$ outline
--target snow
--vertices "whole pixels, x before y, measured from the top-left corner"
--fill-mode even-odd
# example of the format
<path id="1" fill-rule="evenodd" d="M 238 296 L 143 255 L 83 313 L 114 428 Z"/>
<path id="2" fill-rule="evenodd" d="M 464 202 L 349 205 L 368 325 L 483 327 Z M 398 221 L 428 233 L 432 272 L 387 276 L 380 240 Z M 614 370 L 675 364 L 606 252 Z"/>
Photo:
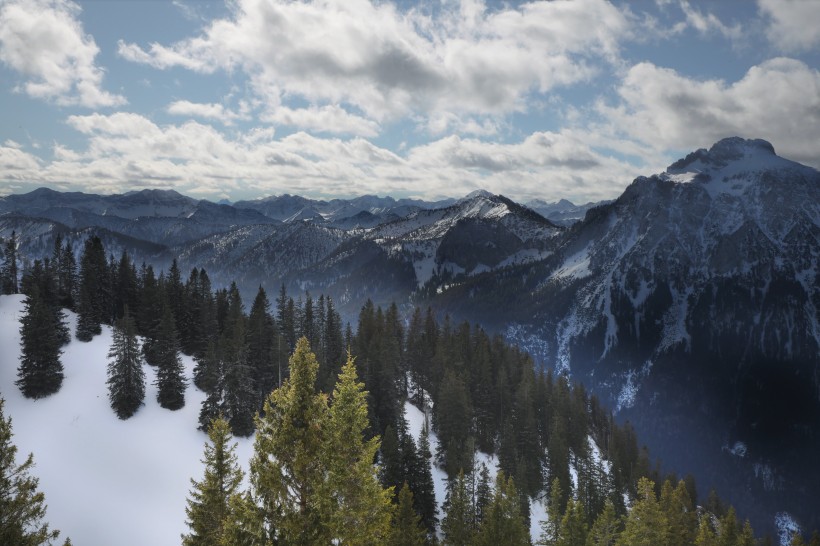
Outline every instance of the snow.
<path id="1" fill-rule="evenodd" d="M 404 409 L 404 416 L 408 423 L 408 429 L 414 440 L 418 442 L 425 420 L 425 413 L 417 407 L 409 402 L 405 402 Z M 446 497 L 447 485 L 447 477 L 445 472 L 434 463 L 431 468 L 434 484 L 438 513 L 439 523 L 444 517 L 442 509 Z M 541 536 L 541 523 L 547 519 L 546 509 L 541 500 L 533 499 L 530 502 L 530 533 L 534 542 Z M 491 481 L 494 483 L 498 470 L 498 457 L 477 451 L 475 455 L 476 465 L 480 468 L 482 463 L 488 468 Z M 429 439 L 431 452 L 435 455 L 438 447 L 438 440 L 436 435 L 430 428 Z M 428 426 L 432 418 L 428 411 L 427 420 Z"/>
<path id="2" fill-rule="evenodd" d="M 795 534 L 801 532 L 801 530 L 798 524 L 790 514 L 786 512 L 778 512 L 775 517 L 775 526 L 777 527 L 778 531 L 779 542 L 781 546 L 787 546 L 791 543 L 792 537 Z"/>
<path id="3" fill-rule="evenodd" d="M 580 279 L 590 276 L 591 272 L 589 267 L 590 263 L 589 246 L 567 258 L 562 266 L 552 274 L 552 278 L 563 279 Z"/>
<path id="4" fill-rule="evenodd" d="M 18 449 L 18 463 L 32 451 L 35 463 L 33 474 L 38 477 L 48 505 L 46 520 L 74 543 L 90 546 L 170 545 L 179 543 L 181 533 L 186 532 L 185 509 L 191 478 L 202 479 L 204 468 L 200 461 L 207 436 L 197 429 L 199 409 L 205 395 L 190 384 L 187 390 L 185 408 L 175 412 L 160 408 L 156 401 L 155 371 L 146 365 L 146 404 L 128 421 L 119 420 L 109 406 L 106 385 L 107 355 L 111 341 L 111 329 L 107 327 L 89 343 L 74 341 L 65 347 L 62 359 L 66 379 L 59 393 L 37 401 L 25 399 L 14 384 L 19 357 L 19 317 L 23 309 L 23 296 L 0 296 L 0 392 L 6 401 L 4 413 L 12 418 L 13 440 Z M 245 471 L 253 449 L 253 439 L 238 439 L 237 455 Z M 193 360 L 183 356 L 187 376 L 191 377 Z M 73 333 L 76 316 L 68 313 Z"/>

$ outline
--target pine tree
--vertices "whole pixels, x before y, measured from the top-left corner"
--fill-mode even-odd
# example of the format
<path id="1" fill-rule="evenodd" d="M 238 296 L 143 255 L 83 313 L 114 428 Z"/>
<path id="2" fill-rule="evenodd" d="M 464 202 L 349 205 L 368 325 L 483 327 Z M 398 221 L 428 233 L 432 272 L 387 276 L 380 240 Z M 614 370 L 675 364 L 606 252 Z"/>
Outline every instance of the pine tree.
<path id="1" fill-rule="evenodd" d="M 570 498 L 567 504 L 566 511 L 562 519 L 557 544 L 559 546 L 586 546 L 588 531 L 588 527 L 586 521 L 586 515 L 584 511 L 583 505 L 580 501 Z"/>
<path id="2" fill-rule="evenodd" d="M 524 519 L 521 512 L 521 506 L 519 494 L 511 478 L 505 478 L 504 473 L 500 470 L 497 476 L 493 500 L 488 508 L 487 513 L 473 543 L 477 546 L 496 546 L 500 544 L 511 546 L 529 546 L 530 542 L 529 532 L 525 525 Z"/>
<path id="3" fill-rule="evenodd" d="M 442 521 L 441 530 L 443 537 L 443 545 L 448 546 L 471 546 L 474 542 L 476 530 L 474 526 L 475 517 L 473 503 L 467 488 L 467 482 L 463 470 L 453 478 L 448 481 L 447 494 L 444 505 L 444 516 Z"/>
<path id="4" fill-rule="evenodd" d="M 712 527 L 710 520 L 710 514 L 705 513 L 701 516 L 696 537 L 694 545 L 698 546 L 717 546 L 717 537 Z"/>
<path id="5" fill-rule="evenodd" d="M 432 454 L 430 449 L 428 425 L 425 419 L 419 439 L 417 461 L 418 461 L 416 475 L 414 479 L 415 490 L 414 505 L 424 524 L 432 537 L 435 533 L 437 523 L 435 489 L 431 469 Z"/>
<path id="6" fill-rule="evenodd" d="M 265 403 L 263 415 L 257 421 L 257 431 L 250 468 L 250 479 L 254 497 L 260 508 L 260 526 L 263 534 L 270 543 L 289 544 L 326 544 L 330 542 L 328 522 L 321 512 L 319 497 L 326 470 L 322 453 L 325 443 L 325 428 L 328 410 L 325 396 L 314 392 L 318 364 L 306 338 L 300 338 L 290 361 L 290 376 L 281 387 L 273 392 Z"/>
<path id="7" fill-rule="evenodd" d="M 11 237 L 6 242 L 4 249 L 4 262 L 2 270 L 0 270 L 0 293 L 7 294 L 15 294 L 19 293 L 18 280 L 17 251 L 17 236 L 15 231 L 12 231 Z"/>
<path id="8" fill-rule="evenodd" d="M 183 368 L 179 353 L 177 333 L 172 313 L 169 305 L 164 305 L 159 327 L 158 336 L 154 347 L 157 369 L 156 384 L 158 388 L 157 400 L 161 407 L 171 410 L 181 409 L 185 404 L 185 396 L 186 382 Z"/>
<path id="9" fill-rule="evenodd" d="M 238 493 L 243 476 L 235 454 L 236 443 L 230 445 L 231 435 L 228 423 L 221 416 L 212 422 L 208 430 L 209 442 L 205 446 L 202 462 L 205 466 L 205 472 L 202 481 L 191 480 L 192 488 L 186 506 L 187 523 L 191 531 L 182 537 L 183 546 L 219 546 L 223 544 L 225 522 L 232 516 L 230 498 Z"/>
<path id="10" fill-rule="evenodd" d="M 587 539 L 587 546 L 615 546 L 617 540 L 620 532 L 621 524 L 620 518 L 617 516 L 614 505 L 611 500 L 607 500 L 602 511 L 596 519 L 590 530 Z"/>
<path id="11" fill-rule="evenodd" d="M 38 479 L 30 474 L 34 465 L 33 454 L 29 455 L 22 464 L 16 464 L 17 447 L 13 443 L 12 420 L 3 416 L 4 400 L 0 397 L 0 544 L 25 546 L 48 545 L 58 538 L 59 531 L 49 529 L 49 525 L 43 521 L 46 512 L 45 497 L 43 493 L 38 491 Z"/>
<path id="12" fill-rule="evenodd" d="M 654 489 L 654 483 L 646 478 L 640 478 L 638 485 L 638 494 L 626 520 L 625 527 L 618 541 L 618 546 L 652 546 L 663 543 L 668 535 L 668 522 L 658 502 Z"/>
<path id="13" fill-rule="evenodd" d="M 367 415 L 367 394 L 364 390 L 364 384 L 359 382 L 352 356 L 348 355 L 348 359 L 340 374 L 332 395 L 322 456 L 327 460 L 327 480 L 323 485 L 319 501 L 327 503 L 328 524 L 331 537 L 341 544 L 380 545 L 387 539 L 390 525 L 392 489 L 383 489 L 377 478 L 377 468 L 373 463 L 380 441 L 377 436 L 365 441 L 365 432 L 369 425 Z"/>
<path id="14" fill-rule="evenodd" d="M 108 385 L 110 405 L 120 419 L 127 419 L 134 415 L 143 402 L 145 394 L 145 375 L 143 369 L 139 343 L 136 336 L 135 324 L 126 307 L 122 318 L 116 322 L 113 332 L 113 341 L 108 355 L 111 360 L 108 366 Z"/>
<path id="15" fill-rule="evenodd" d="M 108 268 L 102 243 L 98 236 L 94 236 L 86 240 L 81 260 L 79 288 L 77 309 L 78 317 L 76 336 L 78 340 L 86 342 L 90 340 L 101 332 L 101 324 L 106 320 L 106 296 L 105 292 L 108 285 Z"/>
<path id="16" fill-rule="evenodd" d="M 550 489 L 550 499 L 547 508 L 547 519 L 541 523 L 542 529 L 542 533 L 539 539 L 539 544 L 545 546 L 555 546 L 559 540 L 562 515 L 564 512 L 564 507 L 562 501 L 564 494 L 560 479 L 556 477 L 552 481 Z"/>
<path id="17" fill-rule="evenodd" d="M 269 312 L 269 303 L 265 291 L 260 285 L 249 315 L 246 335 L 248 348 L 248 365 L 251 371 L 259 408 L 266 397 L 277 384 L 277 375 L 274 370 L 272 357 L 275 353 L 276 333 L 273 318 Z"/>
<path id="18" fill-rule="evenodd" d="M 427 537 L 427 531 L 421 523 L 421 517 L 415 512 L 413 495 L 407 483 L 404 483 L 398 495 L 398 500 L 396 508 L 393 515 L 389 539 L 387 543 L 388 546 L 425 546 Z"/>
<path id="19" fill-rule="evenodd" d="M 475 516 L 476 524 L 480 526 L 486 516 L 488 508 L 492 500 L 492 488 L 490 480 L 489 471 L 488 467 L 482 462 L 478 474 L 478 480 L 475 492 Z"/>
<path id="20" fill-rule="evenodd" d="M 39 288 L 34 285 L 25 302 L 26 309 L 21 321 L 21 358 L 15 383 L 20 389 L 23 395 L 28 398 L 42 398 L 58 392 L 64 379 L 63 368 L 60 358 L 62 345 L 59 333 L 60 328 L 55 328 L 55 322 L 62 324 L 60 311 L 51 307 L 41 296 Z"/>

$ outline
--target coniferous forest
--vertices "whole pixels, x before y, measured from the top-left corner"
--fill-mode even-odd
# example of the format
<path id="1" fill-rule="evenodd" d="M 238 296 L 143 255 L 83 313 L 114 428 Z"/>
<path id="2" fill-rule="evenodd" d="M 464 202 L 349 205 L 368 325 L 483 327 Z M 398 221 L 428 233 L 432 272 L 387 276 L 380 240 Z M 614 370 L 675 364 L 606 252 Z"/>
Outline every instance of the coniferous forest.
<path id="1" fill-rule="evenodd" d="M 196 268 L 184 277 L 175 261 L 167 272 L 135 264 L 127 254 L 107 256 L 100 239 L 90 236 L 77 259 L 72 248 L 58 239 L 51 254 L 24 270 L 19 288 L 27 297 L 20 328 L 22 353 L 17 384 L 24 396 L 37 399 L 58 392 L 62 383 L 61 348 L 69 341 L 63 308 L 77 312 L 76 339 L 87 342 L 100 333 L 102 324 L 114 326 L 108 365 L 109 402 L 119 419 L 129 419 L 144 402 L 146 374 L 155 378 L 160 406 L 172 411 L 185 406 L 186 385 L 179 354 L 195 358 L 193 385 L 208 394 L 200 409 L 200 428 L 209 434 L 200 469 L 191 469 L 192 481 L 186 514 L 189 531 L 182 544 L 428 544 L 465 545 L 530 544 L 531 501 L 543 502 L 548 510 L 537 545 L 683 545 L 748 546 L 765 542 L 755 538 L 750 525 L 712 493 L 698 490 L 693 478 L 664 474 L 627 423 L 621 423 L 581 386 L 548 371 L 537 370 L 526 353 L 470 323 L 456 323 L 427 309 L 382 308 L 363 301 L 356 325 L 344 324 L 331 297 L 287 293 L 283 286 L 272 302 L 262 287 L 247 307 L 236 285 L 214 289 L 205 270 Z M 36 479 L 25 477 L 31 462 L 15 468 L 10 422 L 0 419 L 0 504 L 0 537 L 27 537 L 1 543 L 49 544 L 57 537 L 42 521 L 42 495 L 36 494 Z M 256 435 L 246 489 L 230 437 Z M 404 404 L 414 404 L 427 420 L 417 441 L 409 431 Z M 437 507 L 432 472 L 435 466 L 448 476 L 446 503 Z M 5 252 L 3 292 L 16 293 L 15 258 Z M 478 451 L 498 461 L 496 470 L 479 461 Z"/>

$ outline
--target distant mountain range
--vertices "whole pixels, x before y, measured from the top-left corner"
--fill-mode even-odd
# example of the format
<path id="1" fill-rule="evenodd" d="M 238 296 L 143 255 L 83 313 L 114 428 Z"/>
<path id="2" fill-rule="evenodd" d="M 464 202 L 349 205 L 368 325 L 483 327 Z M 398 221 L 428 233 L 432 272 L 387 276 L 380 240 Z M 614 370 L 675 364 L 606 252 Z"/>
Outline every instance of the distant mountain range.
<path id="1" fill-rule="evenodd" d="M 620 419 L 630 419 L 666 468 L 695 474 L 701 486 L 713 485 L 761 530 L 770 529 L 775 515 L 788 513 L 807 528 L 820 527 L 820 434 L 820 277 L 820 172 L 779 157 L 767 141 L 730 138 L 688 155 L 658 175 L 637 178 L 616 201 L 577 206 L 567 201 L 516 203 L 502 196 L 477 191 L 461 199 L 435 202 L 373 197 L 326 201 L 286 195 L 228 205 L 190 199 L 172 191 L 145 190 L 111 197 L 43 190 L 0 198 L 0 237 L 20 233 L 21 254 L 30 258 L 49 254 L 55 233 L 75 243 L 77 251 L 89 233 L 97 233 L 114 255 L 124 251 L 163 269 L 176 257 L 184 270 L 204 266 L 217 286 L 235 280 L 249 297 L 260 283 L 272 292 L 284 282 L 294 294 L 305 290 L 330 294 L 351 321 L 366 297 L 377 303 L 428 304 L 459 319 L 477 321 L 526 347 L 541 364 L 570 374 L 616 408 Z"/>

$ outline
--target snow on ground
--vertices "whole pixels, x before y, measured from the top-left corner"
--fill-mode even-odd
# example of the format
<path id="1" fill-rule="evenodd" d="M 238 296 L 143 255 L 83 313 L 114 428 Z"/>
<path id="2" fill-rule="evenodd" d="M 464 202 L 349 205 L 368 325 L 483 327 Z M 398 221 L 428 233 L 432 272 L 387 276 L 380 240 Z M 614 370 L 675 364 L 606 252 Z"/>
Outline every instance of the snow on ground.
<path id="1" fill-rule="evenodd" d="M 425 414 L 417 407 L 409 402 L 405 402 L 404 409 L 404 414 L 408 424 L 408 429 L 414 440 L 418 442 L 425 420 Z M 439 522 L 443 519 L 444 515 L 442 508 L 446 497 L 447 483 L 447 477 L 445 471 L 432 463 L 432 474 L 434 482 Z M 530 514 L 531 520 L 530 533 L 534 542 L 541 536 L 541 522 L 547 519 L 545 506 L 538 500 L 530 500 Z M 489 455 L 479 451 L 476 455 L 476 461 L 479 467 L 482 463 L 488 467 L 491 480 L 494 484 L 498 470 L 498 459 L 496 455 Z M 429 435 L 430 447 L 434 457 L 438 447 L 438 440 L 436 434 L 430 430 Z M 427 420 L 429 426 L 431 417 L 428 413 Z"/>
<path id="2" fill-rule="evenodd" d="M 0 394 L 6 401 L 4 413 L 12 418 L 13 440 L 18 449 L 18 463 L 33 451 L 35 464 L 33 474 L 38 477 L 48 505 L 46 519 L 52 527 L 61 530 L 61 540 L 68 536 L 73 543 L 88 546 L 175 545 L 180 543 L 180 534 L 187 531 L 185 509 L 191 478 L 202 479 L 203 467 L 200 461 L 207 435 L 197 430 L 199 408 L 205 395 L 191 384 L 187 389 L 185 408 L 175 412 L 160 408 L 156 401 L 155 370 L 146 365 L 146 403 L 130 420 L 120 421 L 109 407 L 106 383 L 111 330 L 108 326 L 89 343 L 73 341 L 65 348 L 62 358 L 65 380 L 59 393 L 37 401 L 24 399 L 14 384 L 19 360 L 19 317 L 23 310 L 23 296 L 0 296 Z M 239 439 L 237 453 L 239 461 L 246 470 L 253 448 L 252 439 Z M 194 363 L 190 357 L 182 357 L 189 377 Z M 73 332 L 76 316 L 70 313 L 69 320 Z"/>

